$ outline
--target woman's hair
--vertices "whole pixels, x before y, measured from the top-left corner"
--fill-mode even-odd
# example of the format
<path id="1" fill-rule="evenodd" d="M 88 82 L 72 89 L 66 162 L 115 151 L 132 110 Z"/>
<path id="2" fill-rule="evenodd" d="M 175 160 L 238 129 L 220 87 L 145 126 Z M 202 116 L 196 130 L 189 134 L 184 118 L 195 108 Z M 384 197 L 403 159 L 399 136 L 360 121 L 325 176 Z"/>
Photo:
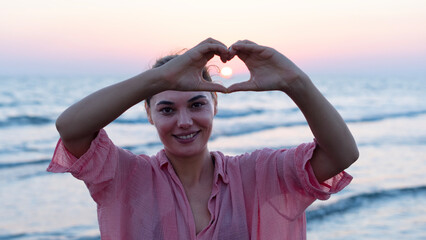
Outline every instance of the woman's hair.
<path id="1" fill-rule="evenodd" d="M 155 64 L 151 67 L 153 68 L 151 69 L 159 67 L 165 64 L 171 60 L 179 56 L 179 54 L 175 54 L 173 55 L 169 55 L 156 60 Z M 209 82 L 212 82 L 212 80 L 207 68 L 208 67 L 204 67 L 202 71 L 202 75 L 205 80 Z M 152 96 L 151 96 L 146 99 L 145 100 L 148 107 L 150 107 L 150 100 Z"/>

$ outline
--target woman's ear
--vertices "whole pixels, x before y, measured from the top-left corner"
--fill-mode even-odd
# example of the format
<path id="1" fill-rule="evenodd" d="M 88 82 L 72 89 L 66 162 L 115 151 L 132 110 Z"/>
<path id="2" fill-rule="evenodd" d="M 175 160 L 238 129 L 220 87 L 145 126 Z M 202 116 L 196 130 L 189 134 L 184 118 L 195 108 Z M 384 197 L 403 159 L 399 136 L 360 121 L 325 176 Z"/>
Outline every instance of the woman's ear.
<path id="1" fill-rule="evenodd" d="M 147 113 L 147 117 L 149 122 L 153 125 L 154 125 L 153 120 L 152 122 L 151 110 L 146 101 L 145 102 L 145 109 Z"/>

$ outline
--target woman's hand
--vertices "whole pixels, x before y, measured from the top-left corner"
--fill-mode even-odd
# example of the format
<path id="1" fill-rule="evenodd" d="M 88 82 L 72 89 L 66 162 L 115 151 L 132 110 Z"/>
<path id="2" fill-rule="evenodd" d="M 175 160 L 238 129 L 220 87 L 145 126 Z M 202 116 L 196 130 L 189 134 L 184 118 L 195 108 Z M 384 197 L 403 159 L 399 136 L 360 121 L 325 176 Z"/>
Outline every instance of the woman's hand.
<path id="1" fill-rule="evenodd" d="M 292 84 L 296 81 L 303 79 L 308 79 L 308 76 L 299 69 L 296 65 L 283 55 L 274 49 L 269 47 L 261 46 L 253 42 L 246 40 L 242 41 L 238 41 L 231 46 L 229 52 L 231 58 L 236 55 L 245 63 L 250 73 L 250 78 L 248 81 L 234 84 L 228 88 L 228 92 L 243 91 L 259 91 L 280 90 L 285 92 L 289 90 Z"/>
<path id="2" fill-rule="evenodd" d="M 160 67 L 163 75 L 163 79 L 166 80 L 166 84 L 169 90 L 186 91 L 204 91 L 227 92 L 227 88 L 222 85 L 206 81 L 202 76 L 202 71 L 208 61 L 216 55 L 220 57 L 223 62 L 229 61 L 229 53 L 227 47 L 222 43 L 214 39 L 210 38 L 205 40 L 183 54 L 177 57 Z"/>

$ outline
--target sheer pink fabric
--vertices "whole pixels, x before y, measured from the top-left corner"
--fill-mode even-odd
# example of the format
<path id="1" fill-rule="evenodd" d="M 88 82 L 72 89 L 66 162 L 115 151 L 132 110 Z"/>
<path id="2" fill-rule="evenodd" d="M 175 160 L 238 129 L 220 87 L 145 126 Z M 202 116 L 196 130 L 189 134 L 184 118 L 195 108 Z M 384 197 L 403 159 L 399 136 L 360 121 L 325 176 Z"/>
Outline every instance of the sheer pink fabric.
<path id="1" fill-rule="evenodd" d="M 163 151 L 154 156 L 135 155 L 114 145 L 102 129 L 88 151 L 79 160 L 70 154 L 59 140 L 51 163 L 47 170 L 51 172 L 70 172 L 77 178 L 85 182 L 98 207 L 98 218 L 102 239 L 214 239 L 266 239 L 306 239 L 306 221 L 304 211 L 315 199 L 328 199 L 331 194 L 339 191 L 349 184 L 353 177 L 343 172 L 321 184 L 317 182 L 309 162 L 316 143 L 302 144 L 296 148 L 279 150 L 264 149 L 238 156 L 225 156 L 219 152 L 212 152 L 215 162 L 215 173 L 214 184 L 208 206 L 211 216 L 210 225 L 196 235 L 193 215 L 182 185 Z"/>

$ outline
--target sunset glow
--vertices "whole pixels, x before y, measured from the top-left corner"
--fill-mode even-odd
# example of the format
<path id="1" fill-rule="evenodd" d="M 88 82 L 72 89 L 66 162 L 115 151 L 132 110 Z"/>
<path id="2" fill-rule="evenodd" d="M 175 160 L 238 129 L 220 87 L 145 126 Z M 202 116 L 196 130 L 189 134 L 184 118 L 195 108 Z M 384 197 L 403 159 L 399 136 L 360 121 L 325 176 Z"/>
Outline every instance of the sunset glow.
<path id="1" fill-rule="evenodd" d="M 277 49 L 307 71 L 360 71 L 365 70 L 374 71 L 383 70 L 426 71 L 422 63 L 426 62 L 426 29 L 422 23 L 426 23 L 426 0 L 389 1 L 382 0 L 360 1 L 352 0 L 344 1 L 332 0 L 324 2 L 311 0 L 296 2 L 269 0 L 253 3 L 249 1 L 232 1 L 218 0 L 214 5 L 193 0 L 175 1 L 144 1 L 130 0 L 123 2 L 96 0 L 92 1 L 36 0 L 4 1 L 0 11 L 0 74 L 99 74 L 103 75 L 116 74 L 135 74 L 148 68 L 157 58 L 193 47 L 201 41 L 209 37 L 218 39 L 228 46 L 239 40 L 246 39 Z M 231 66 L 234 73 L 247 72 L 243 65 Z M 223 10 L 223 6 L 227 9 L 239 9 L 232 13 Z"/>

